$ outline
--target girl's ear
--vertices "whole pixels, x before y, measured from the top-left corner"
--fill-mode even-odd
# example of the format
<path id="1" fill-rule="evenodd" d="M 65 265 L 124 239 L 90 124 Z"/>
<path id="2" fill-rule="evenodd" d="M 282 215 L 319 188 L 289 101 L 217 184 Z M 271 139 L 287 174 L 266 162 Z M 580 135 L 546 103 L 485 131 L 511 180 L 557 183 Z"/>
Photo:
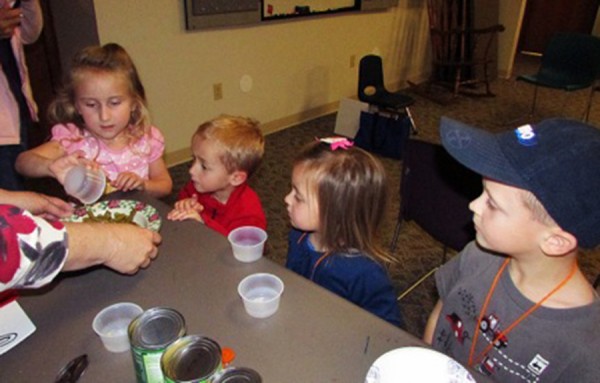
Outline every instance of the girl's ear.
<path id="1" fill-rule="evenodd" d="M 570 233 L 563 230 L 557 227 L 551 231 L 549 236 L 543 241 L 542 245 L 542 249 L 544 253 L 550 256 L 562 256 L 568 254 L 577 249 L 577 245 L 578 246 L 576 237 Z"/>
<path id="2" fill-rule="evenodd" d="M 232 172 L 230 176 L 230 181 L 232 185 L 237 187 L 243 183 L 247 180 L 248 176 L 247 172 L 239 170 Z"/>

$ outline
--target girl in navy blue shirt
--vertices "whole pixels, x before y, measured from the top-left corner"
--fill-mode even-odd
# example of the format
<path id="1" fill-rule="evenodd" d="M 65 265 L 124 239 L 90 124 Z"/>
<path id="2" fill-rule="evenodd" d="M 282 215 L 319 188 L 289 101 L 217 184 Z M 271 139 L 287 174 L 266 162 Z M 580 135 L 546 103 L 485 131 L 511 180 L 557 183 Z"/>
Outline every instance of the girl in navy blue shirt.
<path id="1" fill-rule="evenodd" d="M 292 176 L 292 189 L 285 199 L 292 226 L 289 236 L 289 245 L 286 267 L 387 321 L 399 327 L 403 324 L 395 292 L 384 265 L 396 261 L 383 250 L 376 241 L 376 234 L 385 213 L 387 197 L 386 175 L 382 164 L 366 151 L 354 146 L 352 142 L 342 138 L 330 138 L 316 141 L 306 146 L 294 161 Z"/>

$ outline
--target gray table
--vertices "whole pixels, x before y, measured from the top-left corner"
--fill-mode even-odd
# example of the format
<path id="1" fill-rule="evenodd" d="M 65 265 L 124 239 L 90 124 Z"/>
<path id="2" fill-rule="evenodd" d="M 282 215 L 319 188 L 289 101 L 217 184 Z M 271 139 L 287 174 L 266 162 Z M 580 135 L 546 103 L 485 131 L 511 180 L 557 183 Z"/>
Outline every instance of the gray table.
<path id="1" fill-rule="evenodd" d="M 131 276 L 124 276 L 103 267 L 76 273 L 64 274 L 48 288 L 23 293 L 19 302 L 37 327 L 37 331 L 22 343 L 0 358 L 0 382 L 52 382 L 60 367 L 76 356 L 87 352 L 90 364 L 80 382 L 134 382 L 135 378 L 131 355 L 127 352 L 117 354 L 106 351 L 91 327 L 94 316 L 104 307 L 116 302 L 127 301 L 135 302 L 145 309 L 157 306 L 168 306 L 182 313 L 186 321 L 188 334 L 202 334 L 216 340 L 220 345 L 234 349 L 237 355 L 232 365 L 253 368 L 260 373 L 265 383 L 363 382 L 370 365 L 383 353 L 402 346 L 423 345 L 420 340 L 321 288 L 307 280 L 264 258 L 254 263 L 246 264 L 236 261 L 225 238 L 195 222 L 170 222 L 164 218 L 170 207 L 159 201 L 151 200 L 163 217 L 161 232 L 163 239 L 159 257 L 149 268 Z M 278 275 L 286 284 L 279 311 L 268 319 L 254 319 L 246 314 L 237 292 L 237 284 L 243 277 L 255 272 L 269 272 Z"/>

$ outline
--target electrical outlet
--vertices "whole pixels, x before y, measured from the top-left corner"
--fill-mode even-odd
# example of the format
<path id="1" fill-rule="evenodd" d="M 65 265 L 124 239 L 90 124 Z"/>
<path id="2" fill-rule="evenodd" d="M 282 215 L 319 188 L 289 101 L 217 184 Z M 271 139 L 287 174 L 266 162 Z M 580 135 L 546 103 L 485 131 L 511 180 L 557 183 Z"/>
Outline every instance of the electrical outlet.
<path id="1" fill-rule="evenodd" d="M 213 97 L 216 102 L 216 100 L 220 100 L 223 98 L 223 94 L 222 83 L 216 83 L 214 84 L 213 85 Z"/>
<path id="2" fill-rule="evenodd" d="M 350 68 L 354 68 L 356 65 L 356 55 L 351 55 L 349 61 L 349 66 Z"/>

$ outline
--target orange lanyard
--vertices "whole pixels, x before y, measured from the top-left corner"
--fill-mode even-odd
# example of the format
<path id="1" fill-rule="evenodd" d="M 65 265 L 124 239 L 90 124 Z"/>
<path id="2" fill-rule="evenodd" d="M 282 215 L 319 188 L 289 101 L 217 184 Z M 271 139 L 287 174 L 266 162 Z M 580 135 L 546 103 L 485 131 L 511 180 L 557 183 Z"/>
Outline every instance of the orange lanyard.
<path id="1" fill-rule="evenodd" d="M 560 289 L 565 286 L 575 273 L 576 269 L 576 263 L 574 262 L 570 272 L 558 285 L 539 301 L 525 312 L 504 330 L 500 331 L 481 353 L 474 359 L 473 357 L 478 339 L 480 327 L 480 324 L 485 314 L 494 291 L 503 272 L 510 262 L 510 258 L 507 258 L 502 264 L 493 281 L 485 300 L 478 319 L 475 326 L 474 336 L 469 355 L 468 367 L 472 367 L 475 361 L 481 360 L 491 349 L 497 340 L 505 336 L 517 326 L 522 321 L 537 309 L 548 299 Z"/>

